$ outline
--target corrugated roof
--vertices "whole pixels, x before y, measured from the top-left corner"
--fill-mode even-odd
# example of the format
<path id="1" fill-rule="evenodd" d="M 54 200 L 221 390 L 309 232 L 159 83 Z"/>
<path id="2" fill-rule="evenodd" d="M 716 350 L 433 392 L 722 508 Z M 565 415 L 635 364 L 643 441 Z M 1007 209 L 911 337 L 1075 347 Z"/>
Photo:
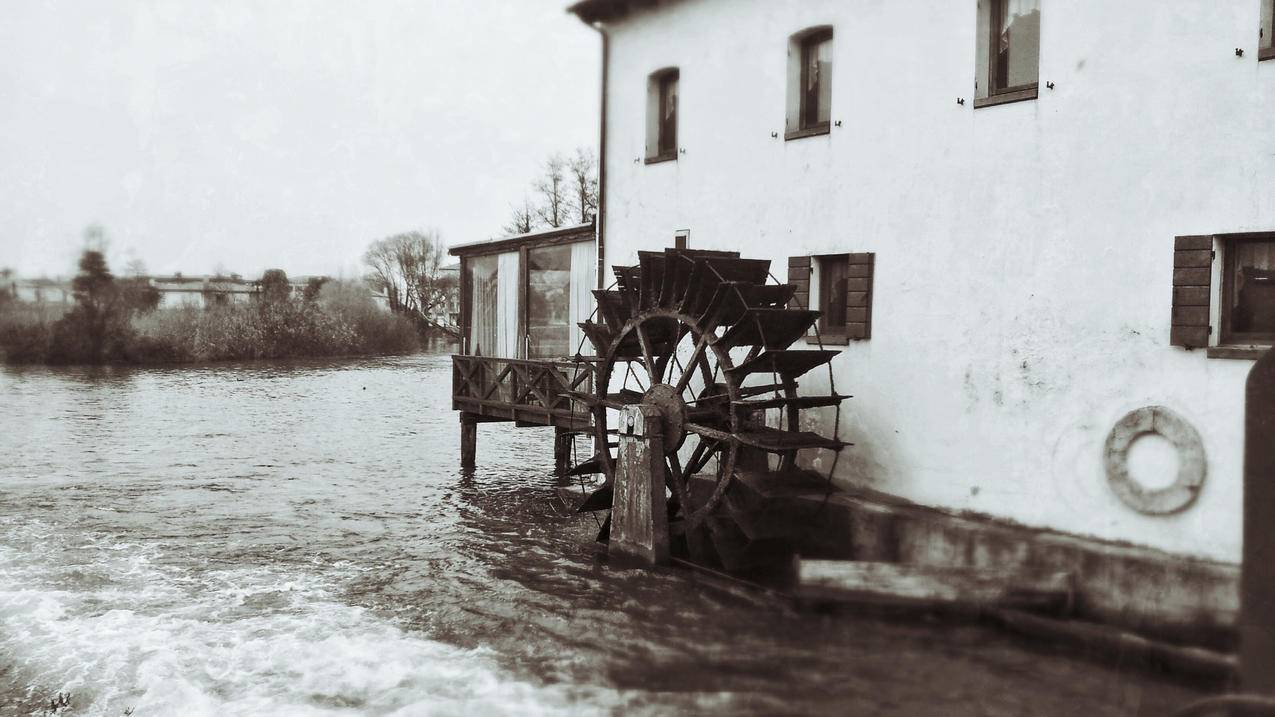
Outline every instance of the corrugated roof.
<path id="1" fill-rule="evenodd" d="M 582 241 L 594 238 L 594 224 L 592 222 L 568 227 L 561 227 L 502 238 L 492 239 L 453 246 L 449 248 L 449 253 L 454 256 L 491 253 L 512 249 L 524 245 L 532 245 L 553 240 L 569 239 L 574 235 L 578 235 L 578 240 Z"/>

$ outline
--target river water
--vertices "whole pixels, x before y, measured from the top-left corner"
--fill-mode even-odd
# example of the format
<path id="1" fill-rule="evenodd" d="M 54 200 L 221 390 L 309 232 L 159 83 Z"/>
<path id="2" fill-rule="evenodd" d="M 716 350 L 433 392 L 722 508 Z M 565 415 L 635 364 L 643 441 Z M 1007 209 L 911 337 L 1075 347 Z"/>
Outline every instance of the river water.
<path id="1" fill-rule="evenodd" d="M 820 713 L 825 714 L 1057 715 L 1160 714 L 1197 696 L 1190 689 L 1140 673 L 1037 649 L 983 626 L 802 614 L 775 596 L 706 588 L 677 571 L 616 570 L 599 560 L 589 543 L 597 525 L 565 511 L 553 493 L 551 433 L 496 424 L 480 426 L 478 470 L 471 476 L 458 471 L 458 424 L 449 404 L 450 362 L 444 354 L 389 359 L 145 369 L 0 369 L 0 714 L 40 714 L 55 693 L 71 693 L 70 715 L 199 715 Z"/>

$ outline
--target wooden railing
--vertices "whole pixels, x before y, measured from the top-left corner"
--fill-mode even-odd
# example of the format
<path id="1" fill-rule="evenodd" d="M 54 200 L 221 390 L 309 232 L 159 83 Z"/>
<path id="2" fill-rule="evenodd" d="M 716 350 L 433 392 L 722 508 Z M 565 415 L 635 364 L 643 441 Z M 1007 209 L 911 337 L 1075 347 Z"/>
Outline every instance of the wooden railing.
<path id="1" fill-rule="evenodd" d="M 591 364 L 562 361 L 510 359 L 463 355 L 453 355 L 453 409 L 491 420 L 515 421 L 519 424 L 553 426 L 575 430 L 587 430 L 592 423 L 587 406 L 563 395 L 574 392 L 592 392 L 593 368 Z"/>

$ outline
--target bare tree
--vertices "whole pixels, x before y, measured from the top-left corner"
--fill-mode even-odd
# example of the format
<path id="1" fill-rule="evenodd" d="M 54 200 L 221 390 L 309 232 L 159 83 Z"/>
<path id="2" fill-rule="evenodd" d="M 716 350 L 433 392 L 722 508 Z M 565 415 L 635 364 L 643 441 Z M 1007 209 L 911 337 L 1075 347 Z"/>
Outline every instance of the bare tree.
<path id="1" fill-rule="evenodd" d="M 126 263 L 124 271 L 124 276 L 135 279 L 143 277 L 147 275 L 147 268 L 143 260 L 139 258 L 133 258 Z"/>
<path id="2" fill-rule="evenodd" d="M 364 254 L 364 262 L 371 270 L 367 276 L 367 280 L 374 290 L 385 292 L 390 310 L 395 313 L 403 312 L 403 308 L 399 277 L 396 269 L 397 263 L 395 259 L 395 243 L 392 237 L 373 242 Z"/>
<path id="3" fill-rule="evenodd" d="M 426 319 L 439 308 L 447 305 L 456 289 L 456 280 L 441 270 L 446 258 L 446 248 L 437 230 L 424 231 L 415 231 L 394 235 L 372 243 L 365 254 L 364 260 L 371 270 L 368 279 L 374 288 L 385 291 L 392 311 L 416 314 Z"/>
<path id="4" fill-rule="evenodd" d="M 543 174 L 534 184 L 534 188 L 539 195 L 539 202 L 536 208 L 537 216 L 544 225 L 554 228 L 563 226 L 566 222 L 569 209 L 569 192 L 567 179 L 565 175 L 567 164 L 561 154 L 554 153 L 545 163 Z"/>
<path id="5" fill-rule="evenodd" d="M 571 210 L 581 224 L 589 222 L 596 215 L 598 207 L 598 198 L 597 157 L 591 149 L 579 146 L 568 165 L 568 178 L 571 189 Z"/>
<path id="6" fill-rule="evenodd" d="M 528 197 L 524 196 L 521 205 L 513 205 L 510 219 L 501 230 L 503 235 L 510 236 L 529 233 L 535 228 L 537 217 Z"/>

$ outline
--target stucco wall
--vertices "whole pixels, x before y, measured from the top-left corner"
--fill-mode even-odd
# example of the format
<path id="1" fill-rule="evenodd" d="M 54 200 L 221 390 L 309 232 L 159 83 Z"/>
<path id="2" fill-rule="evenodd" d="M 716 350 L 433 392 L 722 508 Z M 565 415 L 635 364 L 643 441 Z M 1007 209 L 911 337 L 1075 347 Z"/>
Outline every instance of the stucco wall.
<path id="1" fill-rule="evenodd" d="M 1259 0 L 1075 0 L 1042 2 L 1039 100 L 974 110 L 976 1 L 684 0 L 633 15 L 612 27 L 607 162 L 606 262 L 631 264 L 637 250 L 671 246 L 674 229 L 690 228 L 692 248 L 727 248 L 774 260 L 778 276 L 788 255 L 868 251 L 877 253 L 872 339 L 847 346 L 835 363 L 837 388 L 856 397 L 843 405 L 843 431 L 857 444 L 840 459 L 837 476 L 932 505 L 988 513 L 1024 523 L 1231 561 L 1240 559 L 1242 384 L 1252 361 L 1219 360 L 1168 346 L 1174 234 L 1275 230 L 1275 61 L 1256 62 Z M 1208 454 L 1208 478 L 1194 507 L 1170 517 L 1142 517 L 1119 502 L 1106 485 L 1100 453 L 1107 431 L 1125 412 L 1149 404 L 1167 405 L 1198 427 Z M 835 26 L 832 120 L 843 122 L 828 135 L 784 142 L 786 41 L 790 34 L 819 23 Z M 643 165 L 646 75 L 668 65 L 680 67 L 679 160 Z"/>

